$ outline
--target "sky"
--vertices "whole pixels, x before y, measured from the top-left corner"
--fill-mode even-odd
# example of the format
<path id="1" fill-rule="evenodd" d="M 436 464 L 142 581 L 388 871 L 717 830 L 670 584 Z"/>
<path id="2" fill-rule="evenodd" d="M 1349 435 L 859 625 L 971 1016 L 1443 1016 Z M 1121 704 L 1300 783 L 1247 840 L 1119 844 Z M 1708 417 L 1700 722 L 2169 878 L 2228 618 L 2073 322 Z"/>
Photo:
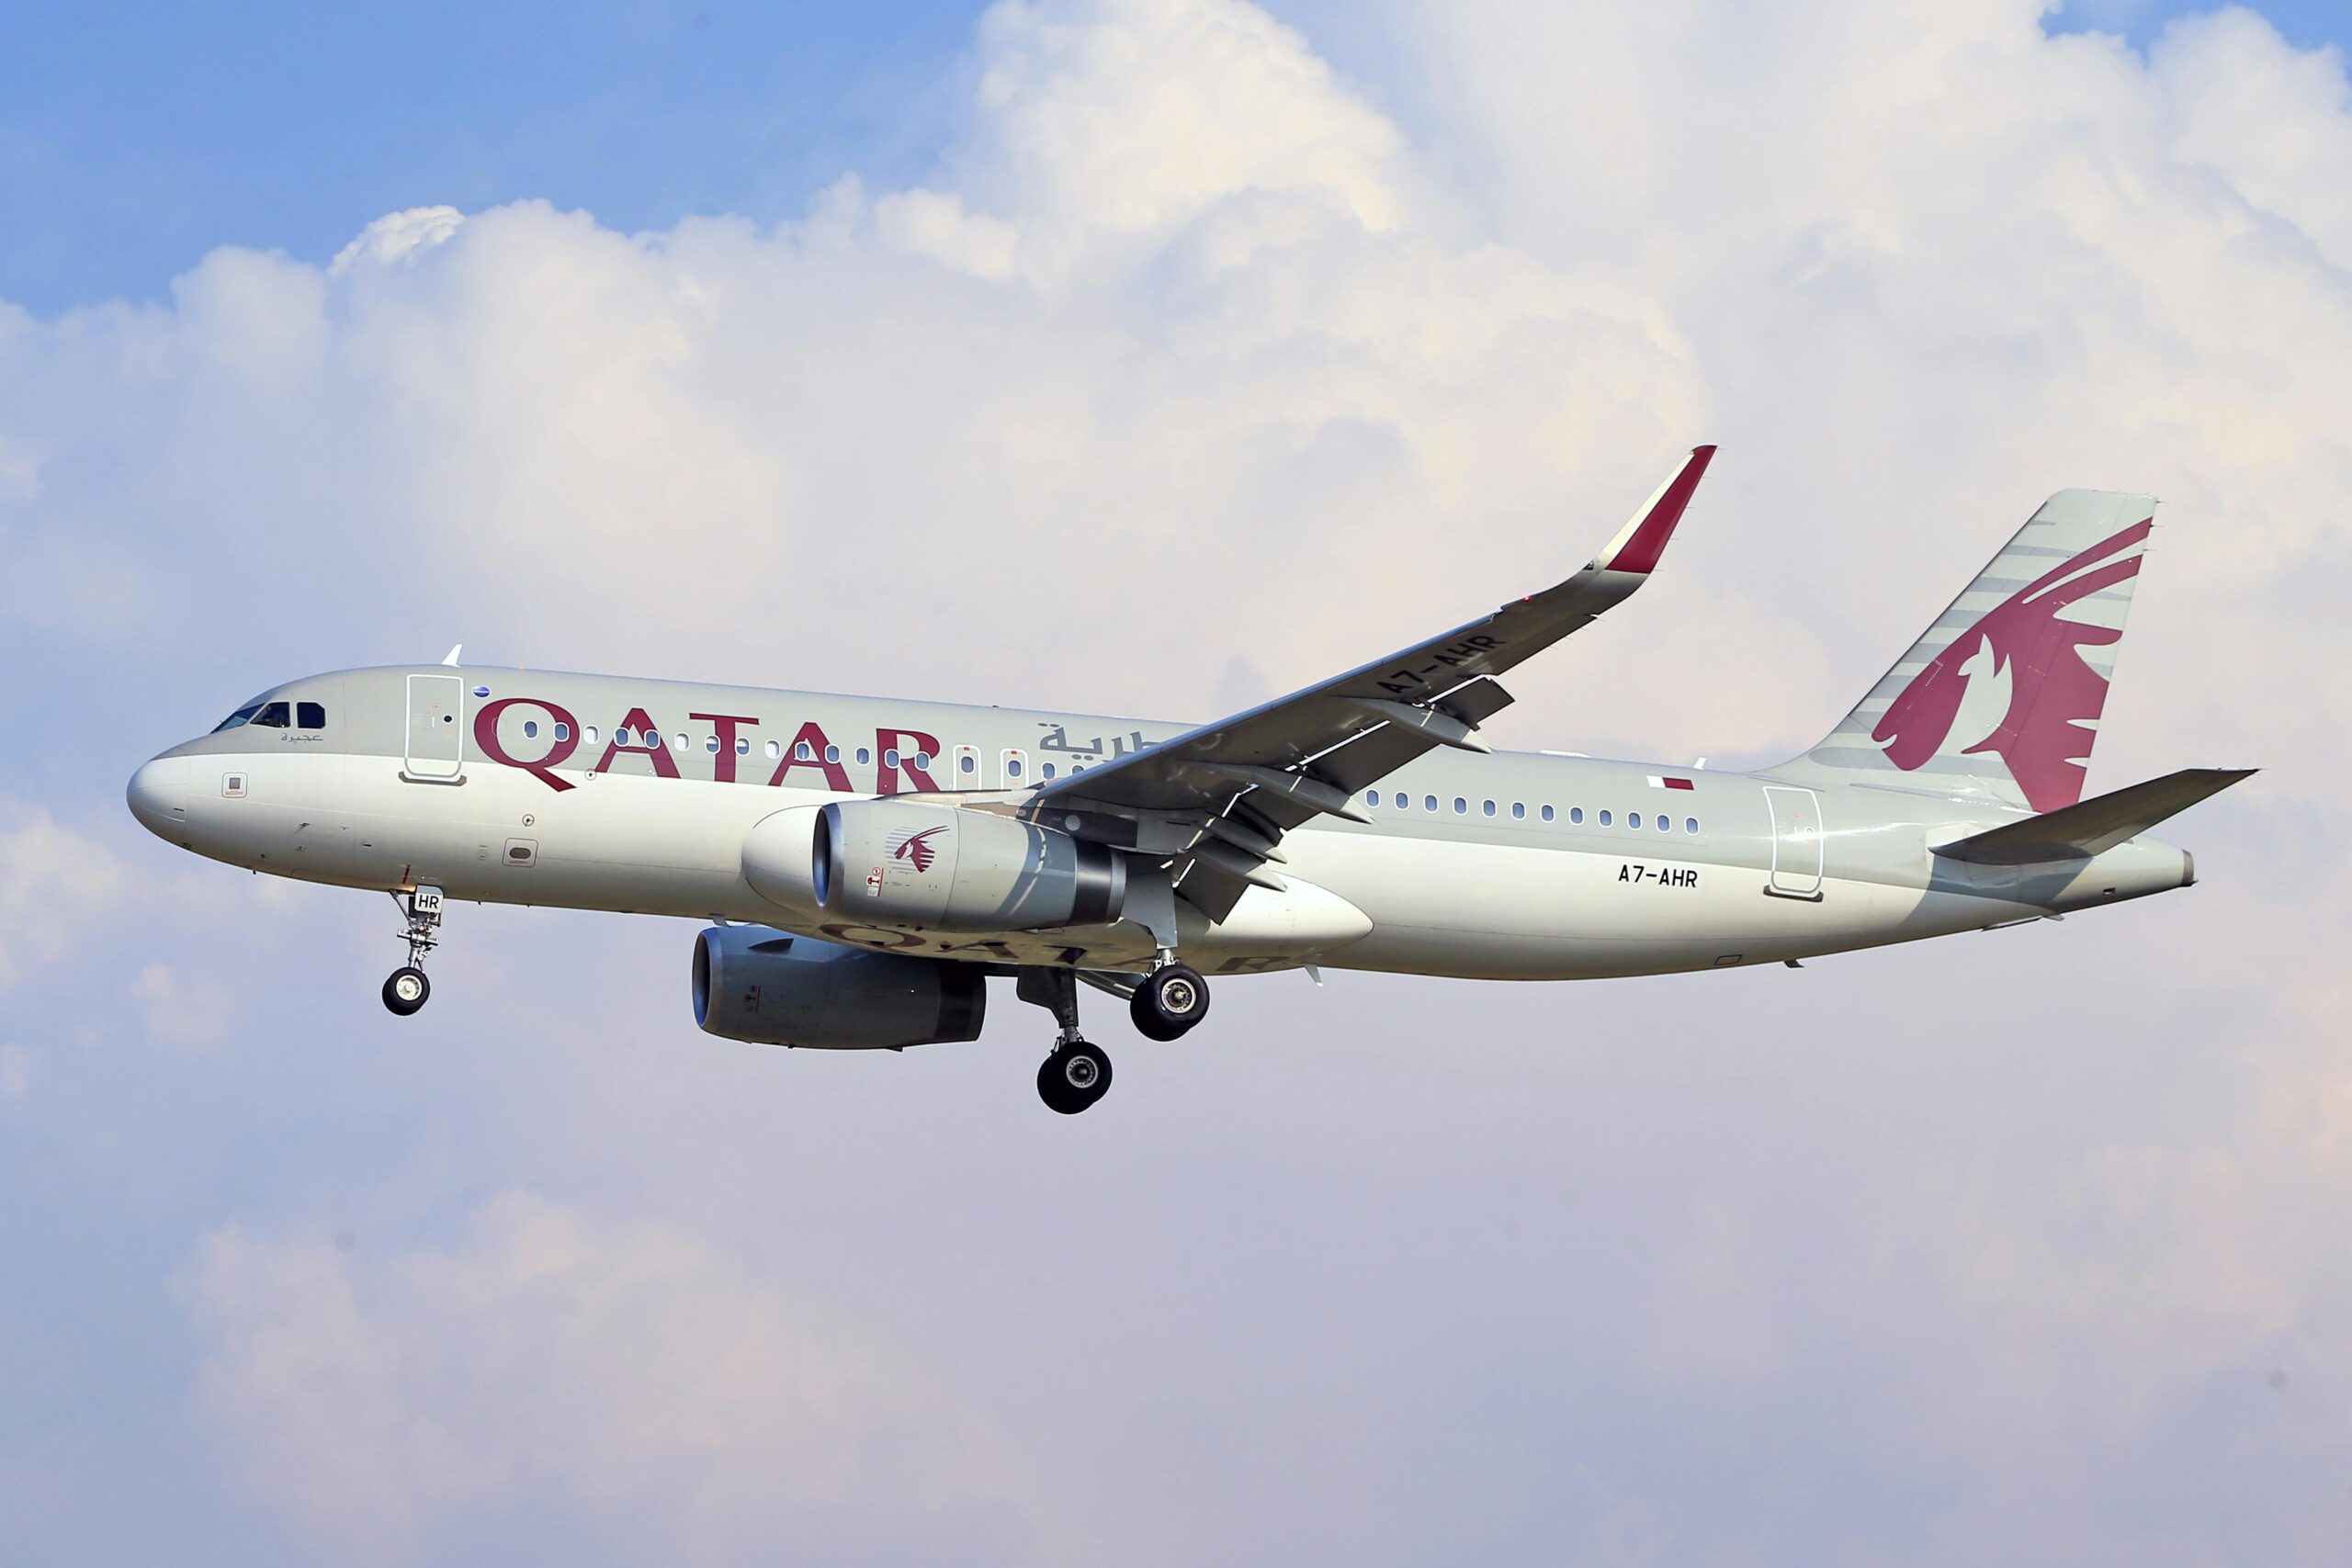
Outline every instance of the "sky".
<path id="1" fill-rule="evenodd" d="M 7 1561 L 906 1562 L 2340 1563 L 2352 1550 L 2352 1079 L 2342 604 L 2352 591 L 2352 96 L 2330 7 L 1784 5 L 1010 0 L 1000 6 L 34 8 L 0 47 L 0 1508 Z M 1207 1026 L 1167 1046 L 1092 1009 L 1118 1087 L 1080 1119 L 1035 1102 L 1046 1018 L 1000 994 L 981 1042 L 876 1057 L 731 1045 L 691 1026 L 686 922 L 470 907 L 451 915 L 425 1013 L 391 1020 L 375 992 L 401 953 L 389 904 L 196 862 L 144 834 L 120 803 L 136 763 L 295 674 L 437 656 L 1199 719 L 1327 675 L 1571 572 L 1697 441 L 1723 450 L 1663 571 L 1636 602 L 1515 676 L 1499 742 L 1724 766 L 1773 761 L 1817 739 L 2047 493 L 2082 484 L 2164 497 L 2092 774 L 2096 790 L 2198 764 L 2265 769 L 2175 825 L 2201 884 L 2097 916 L 1764 971 L 1544 987 L 1296 974 L 1222 985 Z"/>

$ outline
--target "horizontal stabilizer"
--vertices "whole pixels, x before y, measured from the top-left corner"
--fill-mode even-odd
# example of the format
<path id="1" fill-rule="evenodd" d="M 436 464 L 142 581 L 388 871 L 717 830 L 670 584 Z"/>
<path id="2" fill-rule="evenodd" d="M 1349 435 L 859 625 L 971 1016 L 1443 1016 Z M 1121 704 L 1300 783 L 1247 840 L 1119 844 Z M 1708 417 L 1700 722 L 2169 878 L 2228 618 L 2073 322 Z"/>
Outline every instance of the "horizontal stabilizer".
<path id="1" fill-rule="evenodd" d="M 1939 846 L 1934 853 L 1948 859 L 1984 864 L 2012 865 L 2094 856 L 2124 842 L 2193 805 L 2249 776 L 2257 770 L 2188 769 Z"/>

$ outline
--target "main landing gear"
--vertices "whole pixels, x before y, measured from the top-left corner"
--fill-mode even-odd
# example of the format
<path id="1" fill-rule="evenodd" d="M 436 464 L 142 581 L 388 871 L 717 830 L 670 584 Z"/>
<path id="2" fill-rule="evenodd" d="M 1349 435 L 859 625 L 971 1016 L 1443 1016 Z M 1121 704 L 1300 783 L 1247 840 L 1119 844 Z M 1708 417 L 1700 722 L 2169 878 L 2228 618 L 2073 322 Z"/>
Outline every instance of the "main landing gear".
<path id="1" fill-rule="evenodd" d="M 1059 1114 L 1076 1114 L 1091 1107 L 1107 1092 L 1114 1074 L 1108 1055 L 1080 1036 L 1076 997 L 1078 979 L 1072 969 L 1037 966 L 1021 969 L 1017 982 L 1019 998 L 1051 1010 L 1059 1028 L 1054 1050 L 1038 1068 L 1037 1091 L 1047 1107 Z M 1173 1041 L 1205 1018 L 1209 1002 L 1207 984 L 1197 972 L 1168 956 L 1136 985 L 1130 1001 L 1131 1016 L 1138 1031 L 1155 1041 Z"/>
<path id="2" fill-rule="evenodd" d="M 1204 978 L 1189 966 L 1170 959 L 1151 972 L 1138 984 L 1130 998 L 1131 1020 L 1139 1032 L 1155 1041 L 1167 1042 L 1179 1038 L 1204 1019 L 1209 1006 L 1209 990 Z"/>
<path id="3" fill-rule="evenodd" d="M 406 895 L 392 894 L 403 912 L 406 923 L 403 937 L 409 947 L 409 963 L 388 976 L 381 992 L 385 1007 L 395 1015 L 406 1017 L 419 1011 L 430 997 L 430 984 L 422 967 L 426 955 L 438 942 L 437 931 L 442 919 L 443 893 L 438 887 L 420 886 Z"/>

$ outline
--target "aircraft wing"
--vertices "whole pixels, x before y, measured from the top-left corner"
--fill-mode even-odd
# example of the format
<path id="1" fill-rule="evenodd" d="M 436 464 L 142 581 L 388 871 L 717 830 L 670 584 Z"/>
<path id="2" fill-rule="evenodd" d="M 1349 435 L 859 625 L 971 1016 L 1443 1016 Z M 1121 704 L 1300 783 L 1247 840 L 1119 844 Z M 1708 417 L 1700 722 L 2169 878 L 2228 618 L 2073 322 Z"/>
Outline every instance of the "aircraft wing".
<path id="1" fill-rule="evenodd" d="M 1572 577 L 1446 633 L 1322 682 L 1043 786 L 1033 810 L 1091 810 L 1119 817 L 1159 815 L 1188 835 L 1179 858 L 1179 892 L 1214 919 L 1223 919 L 1250 883 L 1279 886 L 1264 869 L 1284 831 L 1321 813 L 1365 821 L 1351 796 L 1439 744 L 1485 752 L 1476 726 L 1513 700 L 1494 678 L 1578 629 L 1636 591 L 1654 570 L 1713 454 L 1713 446 L 1696 447 L 1598 556 Z"/>

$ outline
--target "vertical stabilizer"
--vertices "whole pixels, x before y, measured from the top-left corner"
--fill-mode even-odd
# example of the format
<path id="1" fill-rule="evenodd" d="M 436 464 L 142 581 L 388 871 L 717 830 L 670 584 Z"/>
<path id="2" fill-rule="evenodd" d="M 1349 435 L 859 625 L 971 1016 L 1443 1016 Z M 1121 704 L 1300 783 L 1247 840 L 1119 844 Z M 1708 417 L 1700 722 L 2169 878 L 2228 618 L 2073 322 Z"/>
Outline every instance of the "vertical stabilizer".
<path id="1" fill-rule="evenodd" d="M 1826 739 L 1778 773 L 1973 795 L 2048 813 L 2079 800 L 2130 603 L 2152 529 L 2152 496 L 2068 490 L 2052 497 Z"/>

